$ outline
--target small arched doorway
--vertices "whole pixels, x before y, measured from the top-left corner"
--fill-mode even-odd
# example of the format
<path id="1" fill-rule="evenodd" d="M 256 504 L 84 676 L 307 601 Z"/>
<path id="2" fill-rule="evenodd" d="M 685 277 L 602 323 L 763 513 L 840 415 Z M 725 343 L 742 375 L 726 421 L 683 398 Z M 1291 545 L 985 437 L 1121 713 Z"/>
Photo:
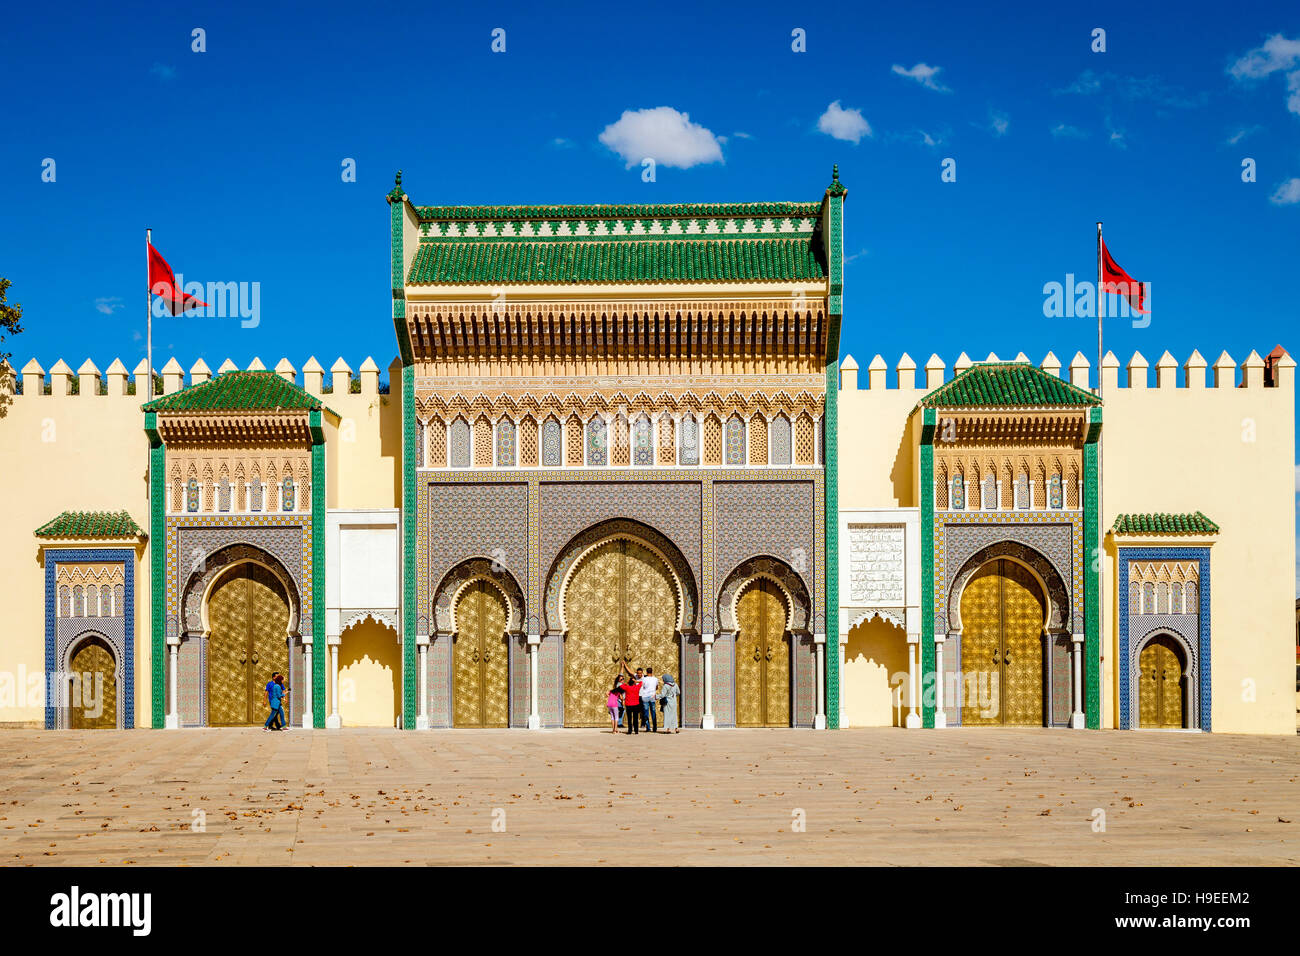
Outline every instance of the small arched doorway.
<path id="1" fill-rule="evenodd" d="M 741 727 L 791 727 L 791 668 L 790 635 L 786 627 L 789 611 L 782 591 L 776 584 L 764 578 L 758 578 L 739 596 L 736 606 L 736 726 Z"/>
<path id="2" fill-rule="evenodd" d="M 961 633 L 961 667 L 964 677 L 961 713 L 963 726 L 1043 726 L 1043 638 L 1047 607 L 1044 591 L 1033 573 L 1022 564 L 1007 558 L 995 558 L 982 566 L 969 578 L 960 597 Z"/>
<path id="3" fill-rule="evenodd" d="M 1184 687 L 1186 668 L 1182 649 L 1174 638 L 1166 634 L 1159 634 L 1148 641 L 1139 654 L 1138 727 L 1145 728 L 1180 729 L 1186 727 L 1186 695 Z"/>
<path id="4" fill-rule="evenodd" d="M 452 643 L 453 727 L 507 727 L 509 723 L 509 641 L 507 631 L 508 610 L 503 594 L 487 580 L 480 578 L 470 583 L 458 596 L 454 613 L 455 630 Z"/>
<path id="5" fill-rule="evenodd" d="M 606 695 L 622 663 L 631 668 L 653 667 L 656 674 L 679 671 L 680 639 L 677 629 L 679 610 L 672 572 L 662 556 L 641 542 L 627 537 L 617 537 L 596 545 L 578 561 L 564 593 L 564 612 L 567 630 L 564 648 L 564 724 L 571 727 L 605 727 L 608 722 Z"/>
<path id="6" fill-rule="evenodd" d="M 247 560 L 222 573 L 213 586 L 208 601 L 207 681 L 208 721 L 209 726 L 240 726 L 262 723 L 269 712 L 264 689 L 274 672 L 288 673 L 289 598 L 277 576 L 261 565 Z"/>
<path id="7" fill-rule="evenodd" d="M 104 638 L 93 634 L 84 637 L 77 643 L 69 659 L 69 695 L 67 705 L 67 726 L 71 729 L 115 729 L 118 725 L 117 672 L 115 652 Z"/>

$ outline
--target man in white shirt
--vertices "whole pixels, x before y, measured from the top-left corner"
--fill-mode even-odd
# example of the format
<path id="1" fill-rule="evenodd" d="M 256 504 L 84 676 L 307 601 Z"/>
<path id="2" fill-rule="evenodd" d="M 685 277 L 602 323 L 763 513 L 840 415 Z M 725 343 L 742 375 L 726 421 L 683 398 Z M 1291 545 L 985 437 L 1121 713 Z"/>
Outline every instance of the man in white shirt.
<path id="1" fill-rule="evenodd" d="M 652 732 L 657 733 L 657 698 L 658 678 L 654 675 L 652 667 L 646 667 L 643 677 L 640 667 L 638 670 L 638 678 L 641 682 L 640 696 L 643 709 L 645 713 L 643 717 L 643 726 L 649 727 Z"/>

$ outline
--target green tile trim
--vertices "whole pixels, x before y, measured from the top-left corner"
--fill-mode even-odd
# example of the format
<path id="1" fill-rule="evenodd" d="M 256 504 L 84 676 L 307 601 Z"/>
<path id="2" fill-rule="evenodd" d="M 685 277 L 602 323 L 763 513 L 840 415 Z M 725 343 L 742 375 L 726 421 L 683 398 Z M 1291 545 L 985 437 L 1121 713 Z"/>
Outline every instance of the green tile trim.
<path id="1" fill-rule="evenodd" d="M 933 440 L 937 418 L 936 409 L 928 408 L 923 410 L 922 427 L 920 442 L 920 475 L 919 479 L 921 572 L 920 606 L 921 624 L 921 678 L 919 685 L 922 697 L 922 727 L 933 728 L 935 723 L 934 694 L 926 689 L 926 675 L 933 674 L 935 669 L 934 622 L 934 456 Z"/>
<path id="2" fill-rule="evenodd" d="M 312 697 L 313 727 L 324 729 L 326 713 L 326 657 L 328 653 L 326 638 L 326 577 L 325 554 L 326 524 L 326 488 L 325 447 L 320 410 L 310 412 L 309 423 L 313 440 L 311 452 L 312 498 L 312 607 L 313 649 Z"/>
<path id="3" fill-rule="evenodd" d="M 145 416 L 145 430 L 150 443 L 149 462 L 150 552 L 150 639 L 151 655 L 150 664 L 151 724 L 156 729 L 165 728 L 166 680 L 165 608 L 165 558 L 166 546 L 165 523 L 165 446 L 158 431 L 156 413 L 148 412 Z"/>
<path id="4" fill-rule="evenodd" d="M 502 220 L 510 221 L 576 219 L 600 220 L 629 219 L 736 218 L 809 218 L 818 215 L 819 204 L 803 202 L 759 202 L 755 203 L 619 204 L 537 205 L 466 205 L 414 206 L 419 221 L 479 221 Z"/>
<path id="5" fill-rule="evenodd" d="M 975 363 L 961 372 L 949 382 L 936 388 L 921 399 L 917 407 L 1027 407 L 1072 406 L 1085 407 L 1099 405 L 1101 401 L 1094 394 L 1024 362 Z"/>
<path id="6" fill-rule="evenodd" d="M 825 552 L 826 574 L 826 615 L 824 656 L 826 663 L 826 720 L 828 729 L 839 729 L 840 719 L 839 569 L 838 532 L 839 525 L 838 486 L 838 410 L 839 370 L 838 353 L 842 316 L 839 296 L 835 296 L 832 304 L 828 302 L 826 393 L 823 429 Z M 828 195 L 830 221 L 826 261 L 829 268 L 831 288 L 840 289 L 843 281 L 842 228 L 843 195 Z"/>
<path id="7" fill-rule="evenodd" d="M 533 242 L 529 241 L 449 242 L 421 241 L 406 278 L 409 284 L 679 281 L 822 281 L 827 275 L 810 238 L 712 238 L 695 241 L 659 240 L 634 242 L 604 241 Z"/>
<path id="8" fill-rule="evenodd" d="M 1192 513 L 1164 513 L 1122 514 L 1118 515 L 1110 530 L 1117 534 L 1141 534 L 1164 535 L 1191 534 L 1217 534 L 1220 530 L 1218 525 L 1200 511 Z"/>
<path id="9" fill-rule="evenodd" d="M 1084 446 L 1084 539 L 1086 552 L 1091 556 L 1085 572 L 1085 722 L 1088 729 L 1098 729 L 1101 725 L 1100 593 L 1101 565 L 1104 556 L 1099 535 L 1098 493 L 1099 489 L 1098 444 L 1101 427 L 1101 408 L 1091 408 L 1089 412 L 1089 427 Z"/>
<path id="10" fill-rule="evenodd" d="M 417 619 L 416 596 L 416 564 L 417 530 L 416 486 L 415 369 L 413 365 L 405 365 L 402 369 L 402 564 L 402 608 L 401 619 L 403 642 L 403 729 L 416 728 L 417 708 L 417 668 L 416 627 Z"/>
<path id="11" fill-rule="evenodd" d="M 256 411 L 279 410 L 294 411 L 318 409 L 324 407 L 320 400 L 272 370 L 233 370 L 218 375 L 208 381 L 157 398 L 143 406 L 145 412 L 185 412 Z"/>
<path id="12" fill-rule="evenodd" d="M 65 511 L 36 530 L 34 536 L 50 538 L 82 537 L 103 540 L 112 538 L 145 537 L 144 532 L 125 509 L 117 512 L 81 512 Z"/>

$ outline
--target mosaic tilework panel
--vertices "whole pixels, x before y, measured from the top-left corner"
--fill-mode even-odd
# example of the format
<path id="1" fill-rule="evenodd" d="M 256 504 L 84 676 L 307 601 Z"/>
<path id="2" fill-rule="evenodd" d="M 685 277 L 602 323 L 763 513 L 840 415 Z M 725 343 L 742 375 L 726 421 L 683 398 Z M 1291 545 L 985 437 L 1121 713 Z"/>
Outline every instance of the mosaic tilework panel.
<path id="1" fill-rule="evenodd" d="M 719 632 L 714 641 L 712 655 L 712 672 L 713 710 L 716 727 L 735 727 L 735 646 L 734 635 Z"/>
<path id="2" fill-rule="evenodd" d="M 562 702 L 562 641 L 558 636 L 548 635 L 541 642 L 538 648 L 538 666 L 539 670 L 538 691 L 538 707 L 540 720 L 542 727 L 558 727 L 563 725 Z"/>
<path id="3" fill-rule="evenodd" d="M 961 726 L 961 705 L 965 688 L 960 685 L 959 676 L 962 672 L 962 653 L 961 640 L 945 640 L 943 650 L 943 685 L 944 713 L 948 726 Z M 922 689 L 923 701 L 927 695 L 923 683 Z"/>
<path id="4" fill-rule="evenodd" d="M 202 726 L 205 722 L 206 689 L 202 681 L 204 662 L 204 638 L 195 638 L 181 641 L 178 650 L 178 704 L 177 709 L 181 725 L 185 727 Z M 170 648 L 165 648 L 165 652 L 170 653 Z M 170 701 L 168 701 L 168 712 L 170 712 Z"/>
<path id="5" fill-rule="evenodd" d="M 172 523 L 168 527 L 169 551 L 168 557 L 167 610 L 169 616 L 178 615 L 178 603 L 193 571 L 210 555 L 220 549 L 232 544 L 247 544 L 263 550 L 275 557 L 292 579 L 301 598 L 300 629 L 302 633 L 310 633 L 311 585 L 307 558 L 303 554 L 310 546 L 310 532 L 300 516 L 295 523 L 268 522 L 264 519 L 225 526 L 201 526 Z M 226 518 L 232 522 L 240 519 Z"/>
<path id="6" fill-rule="evenodd" d="M 679 703 L 680 721 L 682 728 L 699 727 L 702 717 L 703 687 L 703 650 L 700 638 L 696 636 L 690 636 L 683 642 L 682 657 L 682 673 L 676 676 L 682 687 L 682 696 Z"/>
<path id="7" fill-rule="evenodd" d="M 510 727 L 527 727 L 529 706 L 529 688 L 528 655 L 525 636 L 512 636 L 510 643 L 509 680 L 510 694 Z"/>
<path id="8" fill-rule="evenodd" d="M 746 481 L 714 481 L 714 554 L 718 581 L 723 582 L 731 571 L 743 561 L 760 554 L 767 554 L 784 560 L 799 574 L 810 594 L 815 593 L 816 567 L 819 559 L 814 538 L 814 484 L 810 481 Z M 716 595 L 711 595 L 711 605 L 716 605 Z"/>
<path id="9" fill-rule="evenodd" d="M 1050 667 L 1050 679 L 1051 697 L 1050 722 L 1052 726 L 1067 726 L 1072 712 L 1072 640 L 1066 636 L 1057 636 L 1052 645 Z"/>
<path id="10" fill-rule="evenodd" d="M 816 712 L 815 687 L 815 647 L 811 635 L 794 635 L 792 645 L 793 697 L 793 718 L 794 726 L 812 728 Z"/>
<path id="11" fill-rule="evenodd" d="M 289 683 L 290 689 L 288 718 L 292 727 L 301 727 L 303 715 L 310 690 L 310 683 L 305 670 L 305 647 L 300 640 L 292 640 L 289 660 Z"/>
<path id="12" fill-rule="evenodd" d="M 1211 565 L 1209 548 L 1152 547 L 1154 548 L 1118 548 L 1119 580 L 1128 581 L 1130 572 L 1130 564 L 1135 561 L 1198 561 L 1200 612 L 1194 615 L 1132 615 L 1128 588 L 1119 588 L 1119 637 L 1120 729 L 1131 729 L 1137 722 L 1134 715 L 1136 709 L 1135 660 L 1138 642 L 1153 629 L 1163 626 L 1183 636 L 1192 647 L 1195 672 L 1189 671 L 1189 678 L 1196 682 L 1198 727 L 1207 732 L 1212 730 L 1211 705 Z"/>
<path id="13" fill-rule="evenodd" d="M 669 539 L 680 551 L 695 574 L 695 587 L 699 588 L 701 504 L 699 480 L 668 481 L 543 482 L 540 487 L 540 572 L 547 574 L 563 548 L 580 532 L 602 521 L 613 519 L 632 519 L 651 526 Z"/>
<path id="14" fill-rule="evenodd" d="M 127 704 L 120 709 L 119 726 L 129 729 L 134 727 L 135 705 L 135 552 L 129 549 L 52 549 L 45 549 L 44 644 L 46 673 L 51 673 L 59 669 L 67 644 L 60 641 L 60 632 L 56 629 L 57 593 L 56 581 L 59 564 L 89 562 L 97 563 L 116 562 L 123 566 L 124 593 L 124 612 L 119 619 L 122 623 L 119 640 L 121 677 L 118 698 Z M 58 726 L 54 700 L 47 695 L 44 718 L 45 729 L 53 729 Z M 102 623 L 110 619 L 90 618 L 86 620 Z"/>
<path id="15" fill-rule="evenodd" d="M 1060 515 L 1049 516 L 1043 513 L 1009 513 L 1003 517 L 980 514 L 977 522 L 966 516 L 948 516 L 936 521 L 934 547 L 935 582 L 933 612 L 936 632 L 949 630 L 948 614 L 949 584 L 971 556 L 983 547 L 1011 540 L 1038 552 L 1050 562 L 1070 590 L 1071 632 L 1082 633 L 1083 621 L 1082 596 L 1082 547 L 1081 518 L 1075 517 L 1067 522 L 1060 522 Z"/>
<path id="16" fill-rule="evenodd" d="M 475 483 L 453 484 L 430 483 L 427 490 L 428 516 L 420 546 L 426 553 L 427 577 L 418 604 L 421 614 L 429 614 L 429 597 L 449 570 L 466 558 L 481 557 L 493 559 L 509 570 L 522 588 L 528 580 L 528 483 L 514 483 Z"/>
<path id="17" fill-rule="evenodd" d="M 427 712 L 430 728 L 446 728 L 451 726 L 451 676 L 450 655 L 452 642 L 450 635 L 435 637 L 430 643 L 428 650 L 428 692 Z"/>

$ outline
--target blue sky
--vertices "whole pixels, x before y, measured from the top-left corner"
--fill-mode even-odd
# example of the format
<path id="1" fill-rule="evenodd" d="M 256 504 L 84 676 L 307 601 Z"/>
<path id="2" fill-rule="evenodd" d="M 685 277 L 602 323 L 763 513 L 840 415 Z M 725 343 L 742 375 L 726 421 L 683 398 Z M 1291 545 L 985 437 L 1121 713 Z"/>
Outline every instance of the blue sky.
<path id="1" fill-rule="evenodd" d="M 1112 253 L 1135 277 L 1152 283 L 1154 312 L 1149 328 L 1109 322 L 1106 343 L 1119 354 L 1234 356 L 1295 344 L 1297 254 L 1300 250 L 1300 5 L 1176 3 L 1004 4 L 588 4 L 389 5 L 315 4 L 310 12 L 271 4 L 21 4 L 6 13 L 4 150 L 0 152 L 0 269 L 25 311 L 27 331 L 7 346 L 19 361 L 137 361 L 143 354 L 144 229 L 186 279 L 261 283 L 261 323 L 250 329 L 233 319 L 162 319 L 154 337 L 158 354 L 217 362 L 344 357 L 355 367 L 369 354 L 385 367 L 396 352 L 389 315 L 386 192 L 398 167 L 416 203 L 639 202 L 817 200 L 836 161 L 847 186 L 845 348 L 865 364 L 872 354 L 955 357 L 1096 353 L 1094 320 L 1043 318 L 1043 283 L 1095 275 L 1094 222 L 1104 220 Z M 633 152 L 649 137 L 663 160 L 649 184 L 608 143 Z M 191 52 L 193 28 L 206 30 L 206 53 Z M 957 182 L 941 182 L 943 159 L 956 160 Z M 341 181 L 343 159 L 356 160 L 357 182 Z M 506 52 L 492 53 L 492 29 L 505 29 Z M 1106 52 L 1091 51 L 1095 27 L 1106 29 Z M 805 30 L 807 53 L 791 51 L 794 29 Z M 43 159 L 55 159 L 56 182 L 41 181 Z M 1242 183 L 1244 159 L 1256 161 L 1257 182 Z M 659 127 L 636 111 L 666 107 Z"/>

